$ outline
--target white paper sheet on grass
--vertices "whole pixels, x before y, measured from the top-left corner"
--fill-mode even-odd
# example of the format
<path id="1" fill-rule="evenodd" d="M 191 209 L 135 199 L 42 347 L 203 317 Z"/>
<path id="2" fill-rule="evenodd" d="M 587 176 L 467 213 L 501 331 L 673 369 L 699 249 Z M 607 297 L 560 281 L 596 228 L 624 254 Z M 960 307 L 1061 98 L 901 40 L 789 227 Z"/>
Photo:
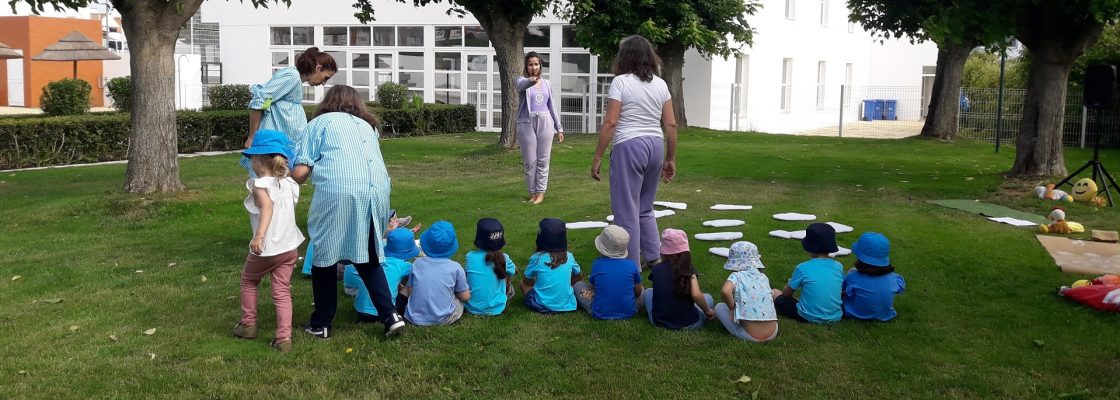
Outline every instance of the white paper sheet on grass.
<path id="1" fill-rule="evenodd" d="M 1014 218 L 1008 217 L 988 217 L 988 219 L 993 221 L 1011 225 L 1018 227 L 1036 226 L 1039 225 L 1033 222 Z"/>
<path id="2" fill-rule="evenodd" d="M 597 221 L 581 221 L 579 222 L 572 222 L 566 224 L 566 228 L 570 230 L 577 229 L 602 228 L 604 228 L 609 225 L 607 222 Z"/>
<path id="3" fill-rule="evenodd" d="M 668 216 L 675 215 L 675 211 L 671 210 L 654 210 L 654 218 L 660 218 Z M 606 221 L 612 222 L 614 221 L 614 214 L 606 216 Z"/>
<path id="4" fill-rule="evenodd" d="M 712 233 L 699 233 L 693 236 L 698 240 L 717 241 L 730 240 L 734 240 L 742 238 L 743 236 L 742 232 L 716 232 Z"/>
<path id="5" fill-rule="evenodd" d="M 805 231 L 803 230 L 795 231 L 775 230 L 769 232 L 769 235 L 775 237 L 787 239 L 795 239 L 799 240 L 805 238 Z"/>
<path id="6" fill-rule="evenodd" d="M 836 233 L 844 233 L 851 232 L 855 229 L 850 226 L 834 222 L 827 222 L 827 224 L 833 227 Z"/>
<path id="7" fill-rule="evenodd" d="M 834 258 L 837 257 L 842 256 L 846 256 L 851 254 L 851 250 L 847 248 L 840 246 L 838 246 L 838 251 L 833 253 L 830 253 L 829 256 Z"/>
<path id="8" fill-rule="evenodd" d="M 772 217 L 778 220 L 789 221 L 808 221 L 815 220 L 817 217 L 811 214 L 793 213 L 781 213 L 775 214 Z"/>
<path id="9" fill-rule="evenodd" d="M 657 201 L 656 201 L 652 202 L 655 205 L 681 210 L 687 210 L 687 204 L 682 202 Z"/>
<path id="10" fill-rule="evenodd" d="M 751 210 L 753 207 L 749 205 L 737 205 L 721 204 L 717 204 L 710 207 L 710 209 L 715 210 Z"/>
<path id="11" fill-rule="evenodd" d="M 725 258 L 729 256 L 729 248 L 725 247 L 713 247 L 708 250 L 713 254 L 721 256 Z"/>
<path id="12" fill-rule="evenodd" d="M 702 222 L 704 226 L 713 227 L 730 227 L 744 225 L 745 221 L 734 219 L 719 219 L 715 220 L 711 220 Z"/>

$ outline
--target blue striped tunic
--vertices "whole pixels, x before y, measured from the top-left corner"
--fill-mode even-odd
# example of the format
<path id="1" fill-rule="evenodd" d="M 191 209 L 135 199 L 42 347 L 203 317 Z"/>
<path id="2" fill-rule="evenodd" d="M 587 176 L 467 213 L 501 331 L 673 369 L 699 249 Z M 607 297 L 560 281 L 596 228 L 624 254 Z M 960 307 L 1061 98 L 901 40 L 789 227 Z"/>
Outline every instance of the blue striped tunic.
<path id="1" fill-rule="evenodd" d="M 262 84 L 255 84 L 250 87 L 251 99 L 248 108 L 254 110 L 261 110 L 263 114 L 258 129 L 267 129 L 279 131 L 287 134 L 294 150 L 298 149 L 302 132 L 308 124 L 306 113 L 302 106 L 303 91 L 299 71 L 294 67 L 287 67 L 276 72 L 269 81 Z M 241 165 L 247 169 L 251 178 L 256 178 L 255 174 L 252 170 L 250 161 L 246 156 L 238 160 Z"/>
<path id="2" fill-rule="evenodd" d="M 308 124 L 296 154 L 296 164 L 303 164 L 312 168 L 311 179 L 315 189 L 308 216 L 308 231 L 315 249 L 313 264 L 317 267 L 329 267 L 339 262 L 370 263 L 368 246 L 371 222 L 375 236 L 381 238 L 389 217 L 390 181 L 379 145 L 379 133 L 365 121 L 347 113 L 333 112 L 316 117 Z M 384 263 L 383 245 L 378 244 L 378 263 Z"/>

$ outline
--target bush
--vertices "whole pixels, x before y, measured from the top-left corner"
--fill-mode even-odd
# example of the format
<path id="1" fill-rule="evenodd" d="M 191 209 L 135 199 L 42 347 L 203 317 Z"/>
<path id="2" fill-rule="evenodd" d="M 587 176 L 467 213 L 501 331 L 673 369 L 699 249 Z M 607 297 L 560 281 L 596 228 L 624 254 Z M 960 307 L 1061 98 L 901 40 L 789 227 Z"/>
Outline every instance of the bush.
<path id="1" fill-rule="evenodd" d="M 403 84 L 389 82 L 381 84 L 377 88 L 377 96 L 378 102 L 382 107 L 390 109 L 399 109 L 403 107 L 404 103 L 412 97 L 407 86 Z"/>
<path id="2" fill-rule="evenodd" d="M 248 85 L 218 85 L 209 88 L 207 92 L 210 105 L 203 110 L 246 110 L 250 101 L 252 96 L 250 91 Z"/>
<path id="3" fill-rule="evenodd" d="M 421 108 L 412 107 L 405 109 L 371 108 L 371 110 L 381 118 L 381 129 L 383 136 L 395 137 L 428 135 L 433 134 L 468 132 L 475 130 L 477 114 L 474 105 L 424 104 Z"/>
<path id="4" fill-rule="evenodd" d="M 130 112 L 132 101 L 132 94 L 131 81 L 129 76 L 110 79 L 106 85 L 109 97 L 112 101 L 115 108 L 120 111 L 125 112 Z"/>
<path id="5" fill-rule="evenodd" d="M 58 81 L 50 82 L 43 90 L 40 100 L 41 108 L 47 115 L 55 116 L 78 115 L 86 113 L 90 108 L 90 98 L 91 86 L 84 80 L 66 78 Z"/>

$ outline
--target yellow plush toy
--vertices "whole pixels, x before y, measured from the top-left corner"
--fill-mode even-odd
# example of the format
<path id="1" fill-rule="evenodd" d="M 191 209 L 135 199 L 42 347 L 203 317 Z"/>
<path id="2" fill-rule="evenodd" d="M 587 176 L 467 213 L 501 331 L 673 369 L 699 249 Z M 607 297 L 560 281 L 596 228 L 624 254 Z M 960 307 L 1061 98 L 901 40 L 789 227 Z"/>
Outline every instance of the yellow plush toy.
<path id="1" fill-rule="evenodd" d="M 1091 202 L 1098 192 L 1098 187 L 1092 178 L 1083 178 L 1074 183 L 1071 192 L 1072 197 L 1074 201 L 1085 202 Z"/>
<path id="2" fill-rule="evenodd" d="M 1070 234 L 1073 233 L 1083 233 L 1084 229 L 1083 225 L 1065 220 L 1066 216 L 1065 211 L 1059 207 L 1055 207 L 1049 215 L 1048 218 L 1052 222 L 1048 225 L 1040 225 L 1038 230 L 1042 233 Z"/>

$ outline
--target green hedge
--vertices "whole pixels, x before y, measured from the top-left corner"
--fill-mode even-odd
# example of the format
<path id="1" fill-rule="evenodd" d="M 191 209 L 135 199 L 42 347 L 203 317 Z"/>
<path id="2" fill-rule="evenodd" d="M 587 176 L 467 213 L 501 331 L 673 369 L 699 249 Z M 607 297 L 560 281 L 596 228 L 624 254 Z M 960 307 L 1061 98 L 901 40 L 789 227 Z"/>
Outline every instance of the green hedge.
<path id="1" fill-rule="evenodd" d="M 53 116 L 68 116 L 84 114 L 90 110 L 90 97 L 91 87 L 89 83 L 83 80 L 66 78 L 61 80 L 49 82 L 42 90 L 42 94 L 40 98 L 41 109 L 45 114 Z"/>
<path id="2" fill-rule="evenodd" d="M 207 110 L 243 110 L 248 108 L 249 103 L 252 99 L 252 95 L 248 85 L 234 84 L 211 86 L 207 91 L 207 93 L 210 105 L 204 108 Z"/>
<path id="3" fill-rule="evenodd" d="M 119 160 L 126 159 L 129 140 L 130 114 L 114 112 L 59 117 L 27 116 L 0 118 L 0 170 L 7 169 Z M 178 152 L 220 151 L 240 149 L 248 130 L 248 110 L 214 110 L 210 111 L 177 111 Z M 466 132 L 475 130 L 475 107 L 468 105 L 426 105 L 422 110 L 386 110 L 370 107 L 383 121 L 382 133 L 383 137 L 404 136 L 416 136 L 428 134 Z M 313 113 L 315 107 L 307 107 L 308 117 Z"/>

